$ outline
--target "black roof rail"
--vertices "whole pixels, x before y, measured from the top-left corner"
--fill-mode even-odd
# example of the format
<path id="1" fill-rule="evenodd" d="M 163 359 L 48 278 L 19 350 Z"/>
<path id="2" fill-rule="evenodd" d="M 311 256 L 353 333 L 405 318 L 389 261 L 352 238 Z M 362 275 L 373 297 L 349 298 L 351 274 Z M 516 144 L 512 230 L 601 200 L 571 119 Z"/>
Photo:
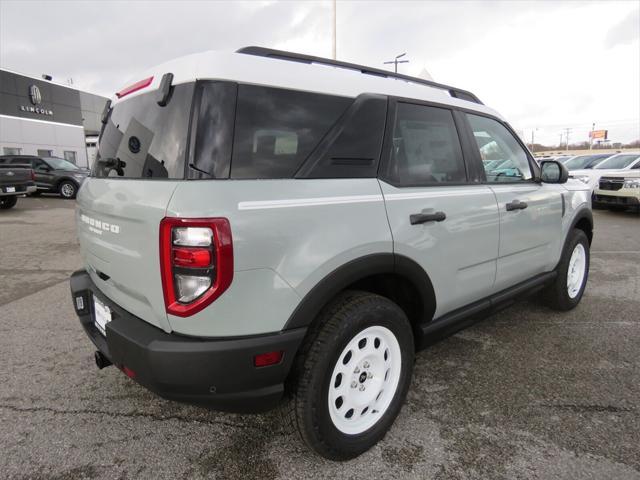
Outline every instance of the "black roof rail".
<path id="1" fill-rule="evenodd" d="M 358 71 L 364 74 L 372 75 L 387 78 L 395 78 L 436 88 L 448 91 L 452 97 L 480 104 L 483 104 L 476 95 L 468 91 L 420 78 L 392 72 L 381 69 L 340 61 L 325 58 L 273 49 L 255 46 L 248 46 L 237 50 L 237 53 L 247 54 L 257 56 L 310 64 L 314 63 L 348 69 Z"/>

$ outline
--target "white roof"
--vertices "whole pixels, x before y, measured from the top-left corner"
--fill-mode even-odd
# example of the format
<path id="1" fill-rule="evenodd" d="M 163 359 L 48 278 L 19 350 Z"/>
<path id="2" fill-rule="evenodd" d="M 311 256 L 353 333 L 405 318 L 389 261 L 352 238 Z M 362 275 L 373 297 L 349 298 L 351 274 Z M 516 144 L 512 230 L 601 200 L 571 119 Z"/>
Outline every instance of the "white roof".
<path id="1" fill-rule="evenodd" d="M 224 80 L 244 83 L 350 97 L 355 97 L 363 93 L 382 94 L 453 105 L 490 114 L 502 118 L 497 112 L 483 105 L 453 97 L 445 90 L 400 79 L 380 77 L 338 67 L 318 64 L 310 64 L 246 54 L 214 51 L 206 51 L 177 58 L 159 65 L 139 74 L 123 87 L 152 76 L 153 80 L 149 86 L 137 92 L 128 95 L 121 100 L 114 99 L 113 103 L 159 88 L 162 76 L 166 73 L 173 73 L 173 85 L 207 79 Z"/>

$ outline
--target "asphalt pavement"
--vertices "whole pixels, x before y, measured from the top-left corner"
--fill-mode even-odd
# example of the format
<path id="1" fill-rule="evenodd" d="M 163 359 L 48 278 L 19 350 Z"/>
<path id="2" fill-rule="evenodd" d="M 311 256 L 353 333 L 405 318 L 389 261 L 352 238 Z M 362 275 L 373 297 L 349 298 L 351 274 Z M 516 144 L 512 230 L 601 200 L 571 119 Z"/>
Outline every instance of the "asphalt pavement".
<path id="1" fill-rule="evenodd" d="M 596 210 L 590 279 L 582 303 L 572 312 L 557 314 L 532 299 L 511 307 L 419 353 L 408 400 L 392 429 L 380 444 L 357 459 L 343 463 L 328 462 L 307 451 L 295 434 L 282 429 L 277 414 L 230 415 L 159 399 L 114 368 L 96 370 L 92 349 L 74 314 L 69 294 L 68 275 L 82 265 L 74 228 L 74 202 L 52 197 L 20 199 L 17 208 L 0 212 L 0 477 L 14 479 L 228 478 L 233 479 L 319 478 L 522 479 L 640 479 L 640 215 Z"/>

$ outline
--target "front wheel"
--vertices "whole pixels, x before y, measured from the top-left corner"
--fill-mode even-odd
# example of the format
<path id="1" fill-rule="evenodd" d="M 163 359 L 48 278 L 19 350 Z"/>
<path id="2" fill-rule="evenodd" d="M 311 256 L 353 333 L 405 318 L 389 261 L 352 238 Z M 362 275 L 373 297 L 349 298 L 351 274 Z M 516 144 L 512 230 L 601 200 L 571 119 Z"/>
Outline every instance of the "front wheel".
<path id="1" fill-rule="evenodd" d="M 543 293 L 544 298 L 551 307 L 557 310 L 566 311 L 574 308 L 580 301 L 585 289 L 588 277 L 590 260 L 589 242 L 585 233 L 578 229 L 573 229 L 570 233 L 557 268 L 557 276 L 554 282 Z"/>
<path id="2" fill-rule="evenodd" d="M 392 425 L 401 408 L 411 381 L 414 357 L 414 341 L 411 327 L 404 312 L 396 304 L 384 297 L 364 292 L 349 291 L 341 295 L 321 312 L 318 325 L 307 340 L 298 363 L 297 382 L 293 399 L 292 418 L 304 442 L 317 453 L 332 460 L 346 460 L 360 455 L 378 442 Z"/>
<path id="3" fill-rule="evenodd" d="M 9 209 L 14 207 L 17 203 L 17 196 L 13 195 L 11 196 L 6 196 L 0 197 L 0 209 Z"/>
<path id="4" fill-rule="evenodd" d="M 59 192 L 62 197 L 66 199 L 72 199 L 76 197 L 77 192 L 78 188 L 77 188 L 76 184 L 70 181 L 63 181 L 59 187 Z"/>

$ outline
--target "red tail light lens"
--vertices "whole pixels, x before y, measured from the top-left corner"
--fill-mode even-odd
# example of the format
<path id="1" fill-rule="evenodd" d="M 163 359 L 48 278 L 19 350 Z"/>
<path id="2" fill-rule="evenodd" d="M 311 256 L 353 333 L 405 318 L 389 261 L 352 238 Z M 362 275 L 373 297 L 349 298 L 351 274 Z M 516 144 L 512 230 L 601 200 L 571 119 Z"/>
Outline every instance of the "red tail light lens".
<path id="1" fill-rule="evenodd" d="M 231 228 L 228 220 L 224 218 L 200 219 L 190 219 L 167 217 L 160 222 L 160 259 L 163 289 L 166 311 L 170 314 L 183 317 L 190 316 L 202 310 L 220 296 L 231 284 L 233 276 L 233 254 Z"/>
<path id="2" fill-rule="evenodd" d="M 186 267 L 205 268 L 211 265 L 211 253 L 209 249 L 205 248 L 173 248 L 173 264 L 177 266 Z"/>
<path id="3" fill-rule="evenodd" d="M 30 173 L 31 181 L 34 181 L 35 183 L 35 173 L 33 169 L 29 171 L 31 172 Z"/>
<path id="4" fill-rule="evenodd" d="M 147 87 L 152 83 L 154 77 L 152 76 L 137 82 L 124 88 L 115 94 L 119 99 L 130 94 Z"/>

